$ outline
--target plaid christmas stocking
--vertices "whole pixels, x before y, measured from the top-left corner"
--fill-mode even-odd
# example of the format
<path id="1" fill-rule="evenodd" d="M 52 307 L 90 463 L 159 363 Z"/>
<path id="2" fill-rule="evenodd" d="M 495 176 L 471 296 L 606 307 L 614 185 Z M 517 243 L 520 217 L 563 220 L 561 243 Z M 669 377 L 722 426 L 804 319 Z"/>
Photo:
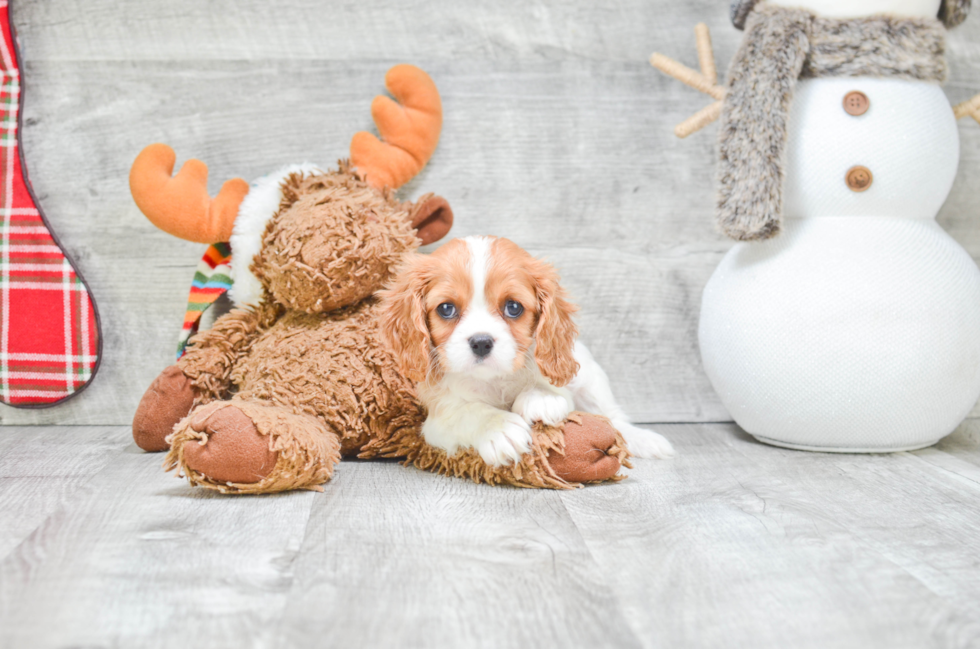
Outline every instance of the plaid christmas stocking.
<path id="1" fill-rule="evenodd" d="M 2 35 L 0 67 L 0 402 L 19 407 L 44 407 L 59 403 L 76 394 L 90 382 L 98 366 L 101 348 L 101 339 L 96 308 L 85 283 L 55 238 L 38 206 L 26 175 L 19 135 L 21 96 L 18 56 L 7 1 L 0 0 L 0 31 Z"/>

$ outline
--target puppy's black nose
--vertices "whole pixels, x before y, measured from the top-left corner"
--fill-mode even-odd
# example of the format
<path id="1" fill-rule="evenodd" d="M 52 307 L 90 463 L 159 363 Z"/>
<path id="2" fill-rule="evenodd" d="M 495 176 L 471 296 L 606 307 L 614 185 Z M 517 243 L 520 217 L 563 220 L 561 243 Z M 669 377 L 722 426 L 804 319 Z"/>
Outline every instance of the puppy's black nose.
<path id="1" fill-rule="evenodd" d="M 494 343 L 493 338 L 487 334 L 476 334 L 468 339 L 469 344 L 474 354 L 479 358 L 487 357 L 492 350 Z"/>

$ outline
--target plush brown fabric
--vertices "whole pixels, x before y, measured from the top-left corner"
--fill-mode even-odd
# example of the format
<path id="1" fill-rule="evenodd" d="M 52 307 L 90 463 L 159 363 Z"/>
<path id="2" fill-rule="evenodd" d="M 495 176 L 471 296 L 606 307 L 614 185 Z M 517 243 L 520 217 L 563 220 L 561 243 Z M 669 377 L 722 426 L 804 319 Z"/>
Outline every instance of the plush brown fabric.
<path id="1" fill-rule="evenodd" d="M 580 413 L 576 413 L 569 417 L 563 428 L 564 446 L 562 450 L 554 449 L 549 452 L 548 463 L 559 478 L 574 483 L 584 483 L 604 481 L 615 477 L 623 463 L 629 466 L 627 456 L 622 453 L 627 446 L 606 418 Z"/>
<path id="2" fill-rule="evenodd" d="M 174 365 L 168 367 L 155 379 L 142 398 L 133 419 L 132 430 L 135 443 L 143 450 L 154 452 L 167 450 L 169 446 L 165 439 L 173 430 L 174 425 L 189 413 L 195 402 L 197 395 L 191 381 L 178 366 Z"/>
<path id="3" fill-rule="evenodd" d="M 199 443 L 188 443 L 183 446 L 183 456 L 188 468 L 218 483 L 256 483 L 267 477 L 277 465 L 278 453 L 270 448 L 270 438 L 259 432 L 252 420 L 236 407 L 218 402 L 214 402 L 203 408 L 197 410 L 189 423 L 192 430 L 204 435 Z"/>
<path id="4" fill-rule="evenodd" d="M 232 373 L 232 381 L 239 387 L 235 399 L 285 405 L 329 423 L 330 431 L 341 438 L 345 455 L 356 455 L 367 458 L 390 454 L 389 446 L 409 431 L 415 437 L 425 413 L 416 398 L 414 384 L 397 372 L 388 352 L 381 346 L 378 330 L 378 307 L 374 297 L 347 308 L 316 315 L 293 311 L 288 312 L 253 344 L 252 353 L 237 364 Z"/>
<path id="5" fill-rule="evenodd" d="M 289 309 L 313 313 L 325 313 L 365 299 L 387 281 L 404 253 L 416 249 L 420 243 L 410 222 L 413 205 L 396 201 L 391 193 L 376 191 L 354 173 L 345 161 L 338 172 L 304 177 L 298 173 L 290 177 L 283 184 L 283 198 L 279 213 L 268 223 L 260 253 L 252 264 L 252 269 L 272 295 L 273 301 Z"/>
<path id="6" fill-rule="evenodd" d="M 232 387 L 231 378 L 232 368 L 249 353 L 251 345 L 259 334 L 275 323 L 284 309 L 274 304 L 265 303 L 255 310 L 235 309 L 217 320 L 212 327 L 193 336 L 194 342 L 176 364 L 191 381 L 196 393 L 195 405 L 227 398 Z"/>
<path id="7" fill-rule="evenodd" d="M 341 456 L 400 458 L 420 468 L 492 484 L 510 484 L 527 487 L 570 488 L 580 483 L 571 478 L 614 479 L 620 466 L 629 466 L 626 446 L 605 421 L 574 429 L 567 444 L 562 429 L 535 426 L 533 451 L 512 467 L 488 467 L 472 449 L 451 457 L 425 443 L 420 432 L 426 413 L 417 398 L 414 383 L 397 370 L 394 359 L 379 336 L 379 305 L 374 294 L 384 286 L 407 254 L 421 245 L 414 226 L 445 235 L 453 216 L 445 200 L 427 194 L 414 205 L 397 201 L 389 191 L 373 189 L 345 162 L 334 172 L 309 176 L 293 175 L 283 183 L 283 201 L 265 231 L 261 249 L 250 267 L 266 288 L 263 304 L 255 310 L 236 310 L 218 319 L 212 328 L 193 337 L 177 368 L 193 390 L 193 410 L 174 425 L 172 412 L 166 467 L 186 475 L 190 483 L 229 493 L 264 493 L 303 488 L 315 489 L 328 480 Z M 579 469 L 557 473 L 549 463 L 549 456 Z"/>
<path id="8" fill-rule="evenodd" d="M 500 467 L 491 467 L 485 464 L 474 449 L 466 449 L 450 457 L 443 451 L 424 444 L 406 450 L 408 464 L 444 475 L 469 479 L 475 482 L 493 485 L 507 484 L 520 487 L 567 489 L 579 487 L 585 482 L 616 481 L 626 476 L 617 475 L 621 465 L 631 469 L 626 442 L 608 421 L 598 416 L 576 412 L 570 414 L 563 427 L 551 427 L 538 422 L 532 429 L 532 450 L 515 465 Z M 603 447 L 603 457 L 598 457 L 596 446 Z"/>
<path id="9" fill-rule="evenodd" d="M 298 489 L 319 490 L 319 485 L 329 480 L 340 457 L 340 441 L 319 418 L 293 412 L 286 406 L 233 400 L 203 407 L 208 409 L 205 421 L 210 424 L 210 417 L 215 417 L 218 408 L 234 409 L 252 423 L 252 427 L 242 426 L 237 415 L 224 417 L 211 425 L 213 431 L 228 434 L 209 455 L 199 451 L 200 444 L 210 444 L 210 435 L 206 426 L 200 431 L 193 428 L 196 412 L 178 423 L 173 434 L 168 439 L 172 447 L 165 459 L 164 467 L 186 476 L 190 483 L 228 493 L 244 494 L 269 493 Z M 259 480 L 252 480 L 253 474 L 264 473 L 268 456 L 256 451 L 262 446 L 255 438 L 256 432 L 266 440 L 267 448 L 276 458 L 275 467 Z M 244 456 L 248 467 L 260 467 L 248 473 L 235 467 L 233 462 Z M 240 482 L 220 478 L 228 476 L 250 479 Z M 217 471 L 221 477 L 210 477 L 206 471 Z M 237 434 L 245 437 L 247 441 L 235 441 Z"/>
<path id="10" fill-rule="evenodd" d="M 453 223 L 453 213 L 448 203 L 444 198 L 428 194 L 418 200 L 412 214 L 411 223 L 423 245 L 438 241 L 447 235 Z"/>
<path id="11" fill-rule="evenodd" d="M 946 78 L 945 31 L 937 19 L 900 19 L 882 15 L 850 20 L 818 18 L 808 11 L 772 6 L 762 2 L 747 14 L 745 37 L 731 64 L 721 116 L 718 152 L 718 228 L 734 240 L 764 240 L 779 233 L 782 221 L 784 168 L 788 117 L 798 78 L 845 76 L 871 76 L 942 82 Z"/>

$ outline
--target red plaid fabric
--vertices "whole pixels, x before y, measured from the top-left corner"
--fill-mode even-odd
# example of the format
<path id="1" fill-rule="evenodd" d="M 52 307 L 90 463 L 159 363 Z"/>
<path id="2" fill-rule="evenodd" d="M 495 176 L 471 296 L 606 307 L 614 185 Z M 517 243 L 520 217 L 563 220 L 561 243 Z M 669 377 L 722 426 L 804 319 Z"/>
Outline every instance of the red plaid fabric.
<path id="1" fill-rule="evenodd" d="M 100 335 L 95 306 L 85 285 L 53 236 L 37 206 L 25 175 L 19 145 L 20 76 L 13 32 L 10 24 L 8 2 L 0 0 L 0 29 L 2 36 L 0 55 L 0 401 L 14 406 L 39 407 L 56 404 L 75 394 L 91 380 L 99 361 Z"/>

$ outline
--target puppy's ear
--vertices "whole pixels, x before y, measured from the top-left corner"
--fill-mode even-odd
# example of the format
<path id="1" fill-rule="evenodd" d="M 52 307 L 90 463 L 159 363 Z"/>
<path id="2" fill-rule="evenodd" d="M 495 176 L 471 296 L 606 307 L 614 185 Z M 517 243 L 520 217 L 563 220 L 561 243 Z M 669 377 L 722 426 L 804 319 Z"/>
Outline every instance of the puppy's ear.
<path id="1" fill-rule="evenodd" d="M 397 273 L 391 285 L 377 294 L 381 297 L 380 331 L 382 341 L 393 354 L 399 371 L 411 380 L 417 382 L 424 381 L 429 371 L 430 357 L 430 337 L 424 304 L 425 296 L 425 271 L 426 257 L 422 255 L 411 255 Z"/>
<path id="2" fill-rule="evenodd" d="M 552 384 L 559 387 L 568 383 L 577 373 L 579 366 L 573 355 L 574 343 L 578 332 L 571 316 L 578 308 L 568 301 L 564 290 L 559 284 L 559 276 L 553 267 L 544 262 L 536 260 L 532 267 L 539 307 L 539 315 L 535 333 L 535 360 L 542 374 L 548 378 Z"/>

